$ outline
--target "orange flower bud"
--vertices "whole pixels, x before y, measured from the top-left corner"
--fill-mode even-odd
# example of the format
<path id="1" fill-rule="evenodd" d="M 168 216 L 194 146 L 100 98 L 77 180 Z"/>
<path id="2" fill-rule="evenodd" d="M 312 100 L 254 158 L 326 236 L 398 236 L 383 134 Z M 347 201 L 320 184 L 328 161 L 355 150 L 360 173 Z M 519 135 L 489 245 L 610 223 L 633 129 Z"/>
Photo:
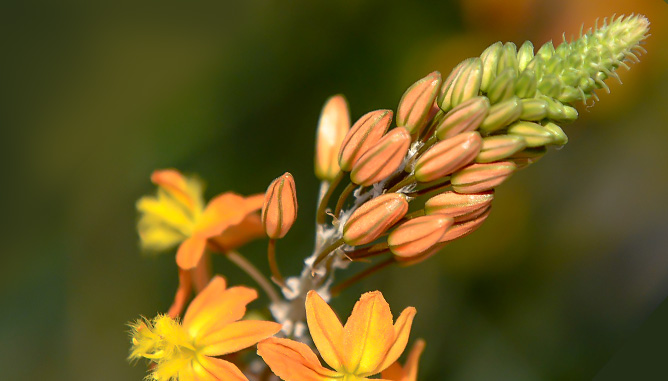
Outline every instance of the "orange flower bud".
<path id="1" fill-rule="evenodd" d="M 346 135 L 341 145 L 339 156 L 339 164 L 341 169 L 349 172 L 353 166 L 365 152 L 379 140 L 380 140 L 387 130 L 392 120 L 393 114 L 392 110 L 377 110 L 368 113 L 363 116 L 357 121 Z"/>
<path id="2" fill-rule="evenodd" d="M 328 99 L 321 112 L 316 135 L 315 172 L 317 179 L 331 181 L 336 177 L 340 170 L 338 162 L 338 156 L 341 146 L 343 140 L 350 128 L 350 118 L 346 99 L 341 95 L 337 95 Z"/>
<path id="3" fill-rule="evenodd" d="M 443 249 L 447 245 L 447 241 L 443 243 L 437 243 L 424 252 L 414 256 L 410 257 L 404 257 L 396 256 L 394 257 L 398 264 L 403 267 L 406 267 L 420 263 L 429 258 Z"/>
<path id="4" fill-rule="evenodd" d="M 262 223 L 266 233 L 271 239 L 278 239 L 284 237 L 290 229 L 297 217 L 297 212 L 298 206 L 296 196 L 296 190 L 294 180 L 291 174 L 287 172 L 270 184 L 266 192 L 261 217 Z"/>
<path id="5" fill-rule="evenodd" d="M 474 219 L 464 222 L 454 224 L 451 228 L 446 231 L 439 241 L 439 243 L 443 243 L 451 241 L 465 236 L 469 234 L 478 229 L 487 218 L 492 210 L 490 205 L 481 215 Z"/>
<path id="6" fill-rule="evenodd" d="M 473 97 L 477 96 L 480 89 L 482 73 L 482 64 L 480 58 L 468 58 L 458 65 L 451 73 L 442 87 L 437 101 L 439 106 L 442 110 L 446 111 Z"/>
<path id="7" fill-rule="evenodd" d="M 490 206 L 494 198 L 494 190 L 473 194 L 461 194 L 451 191 L 445 192 L 429 199 L 425 204 L 425 214 L 430 215 L 438 214 L 454 218 L 456 223 L 473 219 L 477 217 Z"/>
<path id="8" fill-rule="evenodd" d="M 451 183 L 454 190 L 459 193 L 478 193 L 493 189 L 507 179 L 515 170 L 517 166 L 512 162 L 507 161 L 503 162 L 499 162 L 483 164 L 473 164 L 466 167 L 453 174 L 451 179 Z"/>
<path id="9" fill-rule="evenodd" d="M 482 142 L 482 147 L 478 155 L 475 160 L 479 163 L 487 163 L 504 159 L 521 150 L 526 147 L 526 142 L 523 137 L 511 135 L 498 135 L 484 138 Z"/>
<path id="10" fill-rule="evenodd" d="M 453 219 L 443 215 L 427 215 L 412 219 L 402 224 L 392 231 L 388 237 L 388 245 L 393 254 L 400 257 L 411 257 L 416 256 L 428 250 L 439 241 L 446 231 L 453 223 Z"/>
<path id="11" fill-rule="evenodd" d="M 478 132 L 473 131 L 471 132 L 465 132 L 435 144 L 419 157 L 415 165 L 414 175 L 418 182 L 428 182 L 433 181 L 450 174 L 461 168 L 475 159 L 482 145 L 482 140 Z"/>
<path id="12" fill-rule="evenodd" d="M 490 102 L 486 97 L 481 96 L 472 98 L 462 103 L 448 112 L 436 128 L 435 134 L 439 140 L 443 140 L 463 132 L 476 130 L 487 115 L 490 107 Z"/>
<path id="13" fill-rule="evenodd" d="M 405 195 L 397 193 L 387 193 L 366 202 L 356 210 L 350 217 L 344 226 L 343 233 L 343 238 L 345 243 L 352 246 L 360 245 L 372 242 L 386 231 L 390 227 L 404 216 L 408 209 L 408 203 Z"/>
<path id="14" fill-rule="evenodd" d="M 402 126 L 394 129 L 386 135 L 360 157 L 360 158 L 354 165 L 350 175 L 351 180 L 356 184 L 367 186 L 382 180 L 387 177 L 398 169 L 407 153 L 411 142 L 411 138 L 408 130 Z"/>
<path id="15" fill-rule="evenodd" d="M 397 110 L 396 122 L 398 126 L 406 127 L 410 134 L 419 133 L 424 126 L 439 90 L 442 82 L 441 75 L 437 70 L 413 84 L 403 95 L 399 103 Z"/>

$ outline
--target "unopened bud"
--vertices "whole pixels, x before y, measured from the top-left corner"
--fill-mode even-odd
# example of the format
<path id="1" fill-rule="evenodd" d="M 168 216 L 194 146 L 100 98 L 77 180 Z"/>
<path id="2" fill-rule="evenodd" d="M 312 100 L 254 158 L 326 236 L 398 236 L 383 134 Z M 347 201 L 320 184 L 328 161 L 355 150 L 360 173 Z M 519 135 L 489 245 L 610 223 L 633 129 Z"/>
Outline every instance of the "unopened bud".
<path id="1" fill-rule="evenodd" d="M 522 112 L 520 116 L 520 120 L 536 121 L 541 120 L 547 116 L 547 111 L 548 103 L 544 99 L 532 98 L 527 99 L 522 99 Z"/>
<path id="2" fill-rule="evenodd" d="M 496 136 L 490 136 L 483 139 L 481 149 L 475 160 L 478 163 L 487 163 L 502 160 L 523 149 L 526 147 L 526 142 L 523 137 L 510 135 L 498 135 Z"/>
<path id="3" fill-rule="evenodd" d="M 424 210 L 427 215 L 439 214 L 454 218 L 456 223 L 477 218 L 480 215 L 489 207 L 494 198 L 494 190 L 473 194 L 462 194 L 452 191 L 448 191 L 430 198 L 425 204 Z"/>
<path id="4" fill-rule="evenodd" d="M 341 149 L 339 153 L 339 162 L 340 168 L 344 171 L 349 172 L 360 157 L 383 136 L 388 129 L 394 113 L 390 110 L 377 110 L 368 113 L 363 116 L 357 121 L 346 135 L 341 145 Z"/>
<path id="5" fill-rule="evenodd" d="M 446 111 L 473 97 L 477 96 L 479 91 L 482 73 L 482 66 L 480 58 L 469 58 L 456 67 L 450 75 L 453 78 L 448 78 L 444 86 L 442 86 L 437 102 L 439 106 L 442 110 Z"/>
<path id="6" fill-rule="evenodd" d="M 508 69 L 512 69 L 517 77 L 518 72 L 517 49 L 515 44 L 511 42 L 504 43 L 504 45 L 500 55 L 497 70 L 497 75 L 499 75 L 504 71 Z"/>
<path id="7" fill-rule="evenodd" d="M 544 97 L 540 97 L 548 103 L 547 110 L 547 116 L 548 118 L 559 122 L 568 123 L 573 121 L 577 119 L 578 113 L 576 109 L 572 107 L 563 104 L 558 100 L 543 96 Z"/>
<path id="8" fill-rule="evenodd" d="M 503 162 L 498 162 L 482 164 L 472 164 L 454 173 L 451 178 L 451 183 L 454 191 L 461 193 L 479 193 L 493 189 L 507 179 L 516 170 L 516 166 L 513 162 L 505 161 Z"/>
<path id="9" fill-rule="evenodd" d="M 552 135 L 553 139 L 551 143 L 560 146 L 565 145 L 568 141 L 568 136 L 564 132 L 559 126 L 552 122 L 548 122 L 542 126 L 546 130 Z"/>
<path id="10" fill-rule="evenodd" d="M 287 172 L 270 184 L 265 194 L 265 198 L 262 210 L 261 221 L 267 235 L 273 239 L 279 239 L 284 237 L 290 229 L 297 217 L 298 206 L 296 196 L 296 190 L 294 180 L 291 174 Z"/>
<path id="11" fill-rule="evenodd" d="M 435 71 L 413 84 L 403 95 L 399 103 L 397 110 L 396 120 L 397 126 L 404 127 L 408 130 L 410 134 L 415 134 L 420 132 L 424 126 L 427 120 L 435 100 L 439 92 L 442 81 L 441 74 Z"/>
<path id="12" fill-rule="evenodd" d="M 315 173 L 317 178 L 321 180 L 331 181 L 336 177 L 340 170 L 338 162 L 338 157 L 342 142 L 350 128 L 350 118 L 346 99 L 341 95 L 337 95 L 328 99 L 321 112 L 316 135 Z"/>
<path id="13" fill-rule="evenodd" d="M 479 228 L 484 222 L 487 218 L 491 212 L 491 205 L 481 215 L 474 219 L 465 222 L 457 223 L 450 227 L 438 242 L 443 243 L 452 241 L 463 237 L 473 232 Z"/>
<path id="14" fill-rule="evenodd" d="M 447 230 L 453 223 L 453 219 L 443 215 L 428 215 L 412 219 L 402 224 L 390 233 L 387 241 L 390 249 L 393 254 L 400 257 L 414 257 L 428 250 L 438 242 Z"/>
<path id="15" fill-rule="evenodd" d="M 481 79 L 481 83 L 480 88 L 483 92 L 487 92 L 492 82 L 496 77 L 499 59 L 499 57 L 503 48 L 503 44 L 499 41 L 490 46 L 482 53 L 480 57 L 482 62 L 483 71 Z"/>
<path id="16" fill-rule="evenodd" d="M 548 59 L 554 54 L 555 50 L 552 41 L 549 41 L 539 48 L 538 53 L 537 51 L 536 56 L 540 57 L 544 61 Z"/>
<path id="17" fill-rule="evenodd" d="M 436 127 L 435 134 L 439 140 L 443 140 L 464 132 L 476 130 L 487 115 L 490 107 L 489 100 L 483 96 L 479 96 L 470 99 L 460 104 L 448 112 L 442 120 Z"/>
<path id="18" fill-rule="evenodd" d="M 485 133 L 493 132 L 501 129 L 507 126 L 517 120 L 521 114 L 522 110 L 522 104 L 519 98 L 513 96 L 512 98 L 494 105 L 490 107 L 488 115 L 483 121 L 480 126 L 480 130 Z"/>
<path id="19" fill-rule="evenodd" d="M 567 103 L 578 101 L 578 100 L 585 101 L 586 97 L 582 91 L 577 88 L 569 86 L 566 86 L 562 88 L 561 94 L 557 97 L 559 101 Z"/>
<path id="20" fill-rule="evenodd" d="M 509 134 L 523 137 L 526 142 L 526 147 L 536 147 L 546 145 L 552 142 L 554 138 L 550 132 L 540 125 L 532 122 L 520 121 L 510 126 L 508 129 Z"/>
<path id="21" fill-rule="evenodd" d="M 544 95 L 548 97 L 553 98 L 557 97 L 561 92 L 562 86 L 561 82 L 557 76 L 552 74 L 544 74 L 540 80 L 537 86 L 538 90 Z"/>
<path id="22" fill-rule="evenodd" d="M 544 156 L 547 151 L 546 147 L 542 146 L 544 147 L 527 148 L 514 154 L 507 159 L 513 162 L 517 165 L 517 170 L 522 169 L 534 163 Z"/>
<path id="23" fill-rule="evenodd" d="M 533 70 L 528 69 L 521 72 L 516 82 L 514 92 L 519 98 L 531 98 L 535 95 L 537 87 L 537 81 L 536 76 Z"/>
<path id="24" fill-rule="evenodd" d="M 414 176 L 418 182 L 430 182 L 452 173 L 474 160 L 480 150 L 482 143 L 481 135 L 476 131 L 462 133 L 455 136 L 439 142 L 430 148 L 418 158 L 414 170 Z"/>
<path id="25" fill-rule="evenodd" d="M 372 242 L 385 232 L 405 215 L 408 209 L 408 203 L 405 195 L 397 193 L 387 193 L 368 201 L 355 210 L 345 224 L 343 230 L 343 238 L 345 243 L 352 246 L 360 245 Z"/>
<path id="26" fill-rule="evenodd" d="M 531 41 L 526 40 L 522 45 L 518 51 L 517 57 L 518 63 L 518 68 L 520 72 L 524 70 L 527 66 L 529 62 L 533 59 L 534 55 L 534 47 Z"/>
<path id="27" fill-rule="evenodd" d="M 514 95 L 515 85 L 517 77 L 515 70 L 512 68 L 507 68 L 507 69 L 498 74 L 497 76 L 490 86 L 487 95 L 491 103 L 494 104 L 507 99 Z"/>
<path id="28" fill-rule="evenodd" d="M 384 179 L 390 175 L 398 169 L 407 153 L 411 143 L 411 138 L 407 129 L 403 127 L 398 127 L 392 130 L 362 155 L 354 165 L 350 175 L 351 180 L 356 184 L 367 186 Z"/>

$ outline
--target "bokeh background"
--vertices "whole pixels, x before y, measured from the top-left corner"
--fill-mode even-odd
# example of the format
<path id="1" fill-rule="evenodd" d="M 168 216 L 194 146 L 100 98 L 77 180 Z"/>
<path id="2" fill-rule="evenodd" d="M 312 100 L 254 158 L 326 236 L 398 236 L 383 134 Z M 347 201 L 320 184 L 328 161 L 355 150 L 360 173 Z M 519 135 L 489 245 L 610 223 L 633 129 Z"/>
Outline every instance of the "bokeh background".
<path id="1" fill-rule="evenodd" d="M 668 5 L 662 0 L 574 0 L 444 1 L 433 3 L 398 1 L 281 2 L 262 0 L 178 4 L 174 2 L 3 2 L 3 81 L 3 182 L 2 275 L 0 282 L 0 366 L 3 380 L 140 380 L 146 368 L 126 363 L 129 345 L 126 323 L 142 315 L 152 316 L 168 307 L 177 283 L 173 253 L 151 258 L 141 255 L 135 230 L 135 199 L 154 191 L 148 179 L 152 169 L 172 167 L 200 175 L 208 183 L 207 198 L 228 189 L 247 194 L 263 191 L 271 180 L 288 170 L 296 177 L 301 219 L 277 248 L 285 273 L 296 273 L 312 244 L 314 205 L 318 185 L 312 173 L 313 141 L 320 108 L 327 96 L 343 92 L 349 101 L 353 120 L 372 109 L 393 108 L 408 85 L 435 69 L 446 75 L 460 60 L 478 55 L 492 42 L 532 40 L 535 45 L 577 34 L 582 23 L 590 27 L 596 18 L 633 12 L 647 14 L 653 27 L 642 62 L 621 73 L 623 87 L 611 80 L 612 95 L 599 92 L 601 99 L 591 110 L 580 107 L 581 119 L 566 128 L 571 143 L 515 176 L 498 190 L 492 215 L 479 231 L 445 248 L 437 257 L 414 267 L 388 269 L 347 290 L 333 305 L 346 317 L 362 291 L 381 289 L 396 313 L 409 304 L 419 310 L 411 337 L 428 339 L 419 377 L 425 380 L 568 380 L 592 378 L 668 293 L 668 128 Z M 242 253 L 266 270 L 264 240 L 244 247 Z M 215 268 L 236 283 L 253 283 L 221 257 Z"/>

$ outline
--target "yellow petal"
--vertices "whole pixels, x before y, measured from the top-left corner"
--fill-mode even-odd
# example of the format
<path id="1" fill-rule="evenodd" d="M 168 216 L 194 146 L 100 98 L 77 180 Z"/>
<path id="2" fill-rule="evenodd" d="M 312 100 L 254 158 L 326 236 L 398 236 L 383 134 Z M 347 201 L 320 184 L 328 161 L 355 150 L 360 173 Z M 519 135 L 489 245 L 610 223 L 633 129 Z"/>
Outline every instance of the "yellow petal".
<path id="1" fill-rule="evenodd" d="M 255 321 L 245 320 L 227 324 L 219 330 L 210 333 L 206 336 L 201 338 L 195 345 L 202 346 L 201 354 L 211 356 L 218 356 L 235 352 L 253 345 L 264 339 L 273 335 L 281 330 L 281 324 L 268 321 Z"/>
<path id="2" fill-rule="evenodd" d="M 339 380 L 343 377 L 336 372 L 322 367 L 317 357 L 309 347 L 305 344 L 286 339 L 281 339 L 272 337 L 259 343 L 257 352 L 277 376 L 286 381 L 330 381 Z"/>
<path id="3" fill-rule="evenodd" d="M 223 360 L 206 356 L 197 356 L 196 360 L 193 361 L 192 365 L 192 369 L 194 376 L 194 380 L 199 381 L 217 381 L 221 380 L 238 381 L 249 381 L 238 368 L 230 362 Z"/>
<path id="4" fill-rule="evenodd" d="M 179 171 L 172 169 L 166 169 L 164 170 L 157 170 L 152 173 L 151 177 L 151 181 L 155 184 L 164 189 L 175 199 L 182 203 L 191 209 L 196 209 L 201 208 L 202 203 L 202 186 L 200 182 L 194 178 L 185 178 Z"/>
<path id="5" fill-rule="evenodd" d="M 306 301 L 306 309 L 307 321 L 313 341 L 324 361 L 333 368 L 340 371 L 343 367 L 344 354 L 343 349 L 343 326 L 333 310 L 315 291 L 311 291 L 307 294 Z"/>
<path id="6" fill-rule="evenodd" d="M 140 228 L 145 226 L 164 225 L 186 236 L 190 235 L 194 227 L 193 212 L 172 199 L 162 190 L 158 190 L 157 196 L 145 196 L 139 199 L 136 204 L 137 210 L 142 214 L 138 224 Z"/>
<path id="7" fill-rule="evenodd" d="M 362 376 L 370 375 L 384 359 L 387 352 L 394 339 L 394 328 L 392 324 L 392 315 L 388 304 L 379 291 L 364 293 L 355 306 L 344 328 L 343 345 L 345 356 L 344 366 L 351 373 Z"/>
<path id="8" fill-rule="evenodd" d="M 177 265 L 182 269 L 187 270 L 195 268 L 199 262 L 204 252 L 206 245 L 206 239 L 199 237 L 192 237 L 185 240 L 179 247 L 176 256 Z"/>
<path id="9" fill-rule="evenodd" d="M 197 222 L 194 234 L 207 238 L 209 238 L 222 233 L 227 227 L 238 224 L 244 219 L 246 215 L 252 211 L 250 203 L 247 203 L 245 198 L 239 195 L 229 192 L 220 195 L 211 200 L 207 205 Z"/>
<path id="10" fill-rule="evenodd" d="M 378 365 L 373 374 L 380 372 L 396 361 L 404 351 L 409 337 L 412 324 L 416 311 L 414 307 L 407 307 L 398 318 L 393 328 L 394 334 L 394 339 L 382 362 Z"/>

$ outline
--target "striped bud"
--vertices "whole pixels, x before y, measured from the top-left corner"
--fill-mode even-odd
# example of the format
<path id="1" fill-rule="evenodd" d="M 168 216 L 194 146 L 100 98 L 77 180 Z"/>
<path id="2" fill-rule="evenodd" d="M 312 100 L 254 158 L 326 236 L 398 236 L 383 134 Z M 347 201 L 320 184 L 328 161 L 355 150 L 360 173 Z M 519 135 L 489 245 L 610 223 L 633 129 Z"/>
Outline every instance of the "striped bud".
<path id="1" fill-rule="evenodd" d="M 551 133 L 542 126 L 532 122 L 520 121 L 508 127 L 508 132 L 509 134 L 523 137 L 526 142 L 526 147 L 536 147 L 550 144 L 554 138 Z"/>
<path id="2" fill-rule="evenodd" d="M 528 69 L 521 72 L 516 82 L 514 92 L 519 98 L 531 98 L 535 95 L 537 87 L 537 81 L 536 76 L 533 70 Z"/>
<path id="3" fill-rule="evenodd" d="M 451 183 L 454 191 L 461 193 L 479 193 L 493 189 L 507 179 L 516 169 L 516 165 L 512 162 L 508 161 L 498 162 L 482 164 L 472 164 L 459 171 L 454 173 L 451 178 Z"/>
<path id="4" fill-rule="evenodd" d="M 420 263 L 437 253 L 447 245 L 447 243 L 437 243 L 430 248 L 424 252 L 414 256 L 406 258 L 406 257 L 395 256 L 394 258 L 397 262 L 399 266 L 406 267 Z"/>
<path id="5" fill-rule="evenodd" d="M 564 132 L 559 126 L 552 122 L 548 122 L 542 127 L 549 132 L 553 136 L 552 144 L 559 145 L 564 145 L 568 143 L 568 136 Z"/>
<path id="6" fill-rule="evenodd" d="M 541 120 L 547 116 L 547 110 L 548 104 L 545 100 L 541 99 L 533 98 L 527 99 L 521 99 L 522 107 L 522 112 L 519 119 L 523 120 L 536 121 Z"/>
<path id="7" fill-rule="evenodd" d="M 464 132 L 476 130 L 487 115 L 490 105 L 489 100 L 483 96 L 478 96 L 470 99 L 462 103 L 448 112 L 442 120 L 437 126 L 435 132 L 436 137 L 440 140 L 444 140 Z"/>
<path id="8" fill-rule="evenodd" d="M 387 193 L 368 201 L 356 209 L 345 224 L 343 230 L 343 239 L 346 244 L 353 246 L 369 243 L 375 240 L 405 215 L 408 209 L 408 203 L 405 195 L 397 193 Z"/>
<path id="9" fill-rule="evenodd" d="M 447 230 L 454 222 L 452 218 L 442 215 L 429 215 L 415 218 L 403 223 L 390 233 L 387 241 L 390 249 L 393 254 L 400 257 L 414 257 L 428 250 L 438 242 Z"/>
<path id="10" fill-rule="evenodd" d="M 522 111 L 522 104 L 519 98 L 513 96 L 512 98 L 494 105 L 490 107 L 488 115 L 483 121 L 480 126 L 480 130 L 485 133 L 494 132 L 507 126 L 518 119 Z"/>
<path id="11" fill-rule="evenodd" d="M 403 127 L 399 127 L 392 130 L 362 155 L 354 165 L 350 175 L 351 180 L 356 184 L 367 186 L 384 179 L 390 175 L 398 169 L 407 153 L 411 143 L 411 138 L 407 129 Z"/>
<path id="12" fill-rule="evenodd" d="M 517 166 L 517 170 L 522 169 L 534 163 L 544 156 L 547 151 L 546 147 L 538 147 L 534 148 L 526 148 L 523 150 L 516 153 L 508 158 L 508 160 L 514 162 Z"/>
<path id="13" fill-rule="evenodd" d="M 555 98 L 561 93 L 562 85 L 557 76 L 552 74 L 544 74 L 540 80 L 537 86 L 538 90 L 544 95 L 551 98 Z"/>
<path id="14" fill-rule="evenodd" d="M 327 100 L 321 112 L 316 135 L 315 173 L 317 178 L 321 180 L 331 181 L 336 177 L 340 170 L 338 162 L 338 156 L 341 146 L 343 140 L 350 128 L 350 118 L 346 99 L 341 95 L 336 95 Z"/>
<path id="15" fill-rule="evenodd" d="M 540 98 L 544 100 L 548 103 L 547 110 L 547 116 L 551 119 L 560 122 L 568 123 L 573 121 L 577 119 L 578 113 L 576 109 L 570 106 L 565 105 L 558 101 L 558 100 L 543 96 Z"/>
<path id="16" fill-rule="evenodd" d="M 511 42 L 508 42 L 504 44 L 499 57 L 499 62 L 497 68 L 497 75 L 499 75 L 503 72 L 508 69 L 512 69 L 516 76 L 519 72 L 518 68 L 517 53 L 517 49 L 515 44 Z"/>
<path id="17" fill-rule="evenodd" d="M 412 135 L 420 132 L 428 119 L 432 107 L 440 89 L 442 81 L 441 75 L 437 70 L 413 84 L 403 95 L 399 103 L 397 110 L 396 120 L 397 126 L 405 127 Z"/>
<path id="18" fill-rule="evenodd" d="M 502 160 L 523 149 L 526 147 L 526 142 L 523 137 L 510 135 L 498 135 L 484 138 L 482 142 L 482 147 L 475 160 L 478 163 L 487 163 Z"/>
<path id="19" fill-rule="evenodd" d="M 491 204 L 494 198 L 494 190 L 473 194 L 460 194 L 452 191 L 448 191 L 430 198 L 425 204 L 424 212 L 428 215 L 438 214 L 453 218 L 456 223 L 474 219 L 481 215 Z"/>
<path id="20" fill-rule="evenodd" d="M 481 215 L 474 219 L 464 222 L 455 224 L 443 235 L 439 241 L 439 243 L 443 243 L 452 241 L 463 237 L 473 232 L 479 228 L 487 218 L 491 212 L 491 205 Z"/>
<path id="21" fill-rule="evenodd" d="M 456 106 L 465 101 L 478 95 L 482 73 L 482 64 L 480 58 L 469 58 L 458 65 L 450 75 L 445 84 L 441 89 L 437 102 L 439 106 L 442 110 L 447 111 L 451 108 Z"/>
<path id="22" fill-rule="evenodd" d="M 480 150 L 482 143 L 481 135 L 476 131 L 462 133 L 448 139 L 442 141 L 429 148 L 426 152 L 419 157 L 415 165 L 414 172 L 414 176 L 418 182 L 428 182 L 436 180 L 452 173 L 474 160 Z"/>
<path id="23" fill-rule="evenodd" d="M 514 95 L 515 85 L 517 77 L 515 70 L 512 68 L 507 68 L 507 69 L 498 74 L 490 86 L 487 95 L 491 103 L 494 104 L 507 99 Z"/>
<path id="24" fill-rule="evenodd" d="M 503 48 L 503 45 L 500 41 L 493 44 L 486 49 L 480 56 L 482 64 L 483 70 L 480 88 L 483 92 L 487 92 L 493 80 L 495 79 L 498 67 L 499 57 Z"/>
<path id="25" fill-rule="evenodd" d="M 267 235 L 273 239 L 279 239 L 284 237 L 290 229 L 297 217 L 298 206 L 296 196 L 296 190 L 294 180 L 291 174 L 287 172 L 270 184 L 265 194 L 265 200 L 262 208 L 261 221 Z"/>
<path id="26" fill-rule="evenodd" d="M 339 153 L 339 162 L 340 168 L 344 171 L 349 172 L 360 157 L 383 136 L 388 129 L 394 113 L 390 110 L 377 110 L 368 113 L 363 116 L 357 121 L 346 135 L 341 145 L 341 149 Z"/>
<path id="27" fill-rule="evenodd" d="M 526 68 L 528 64 L 534 57 L 534 47 L 531 41 L 526 40 L 522 45 L 518 51 L 517 57 L 518 63 L 518 68 L 521 73 Z"/>

